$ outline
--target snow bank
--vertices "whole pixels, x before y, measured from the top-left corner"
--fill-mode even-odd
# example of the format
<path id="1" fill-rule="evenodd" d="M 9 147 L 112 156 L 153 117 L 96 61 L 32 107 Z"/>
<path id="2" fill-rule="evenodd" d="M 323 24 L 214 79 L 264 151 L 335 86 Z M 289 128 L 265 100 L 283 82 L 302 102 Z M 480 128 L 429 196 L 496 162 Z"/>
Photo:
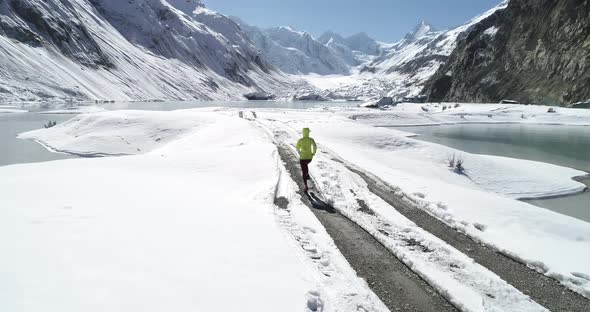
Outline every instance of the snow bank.
<path id="1" fill-rule="evenodd" d="M 590 281 L 584 276 L 590 276 L 590 267 L 586 261 L 590 256 L 590 223 L 518 201 L 514 198 L 539 196 L 580 191 L 586 186 L 570 179 L 585 173 L 580 171 L 548 164 L 500 157 L 473 155 L 442 146 L 408 138 L 407 133 L 389 129 L 365 126 L 347 118 L 353 116 L 379 117 L 378 113 L 358 110 L 319 112 L 273 111 L 259 112 L 259 117 L 285 123 L 294 130 L 309 126 L 321 150 L 329 150 L 351 164 L 376 176 L 388 183 L 398 187 L 421 208 L 468 235 L 557 279 L 572 289 L 590 297 Z M 404 105 L 382 115 L 391 123 L 413 123 L 418 120 L 425 122 L 431 115 L 407 112 L 411 106 L 420 109 L 417 105 Z M 548 120 L 552 117 L 556 123 L 590 123 L 590 118 L 559 108 L 558 113 L 538 120 Z M 468 171 L 468 175 L 461 175 L 448 168 L 446 161 L 447 156 L 453 153 L 463 155 Z M 446 112 L 428 120 L 432 122 L 443 122 L 460 118 Z M 510 115 L 516 115 L 521 106 L 506 107 Z M 473 117 L 478 108 L 461 106 L 463 110 L 470 111 Z M 519 116 L 508 120 L 514 122 L 521 120 Z M 312 164 L 312 172 L 321 169 Z M 538 111 L 541 107 L 526 107 Z M 504 114 L 501 109 L 495 114 Z"/>
<path id="2" fill-rule="evenodd" d="M 198 114 L 181 114 L 174 112 L 126 111 L 110 111 L 101 113 L 80 115 L 49 129 L 36 130 L 20 134 L 18 138 L 35 140 L 54 151 L 89 157 L 111 155 L 127 155 L 143 153 L 164 145 L 177 138 L 188 133 L 194 129 L 208 124 L 210 119 L 204 119 Z"/>
<path id="3" fill-rule="evenodd" d="M 122 111 L 83 115 L 50 129 L 36 131 L 24 135 L 60 150 L 82 155 L 137 154 L 128 156 L 70 160 L 0 167 L 0 207 L 0 244 L 5 249 L 0 261 L 0 285 L 2 306 L 7 310 L 50 310 L 69 311 L 98 310 L 121 311 L 317 311 L 350 311 L 358 308 L 374 312 L 387 310 L 349 266 L 319 223 L 310 216 L 311 212 L 297 204 L 292 185 L 285 183 L 284 174 L 279 165 L 275 147 L 264 133 L 246 120 L 199 110 L 169 112 Z M 276 194 L 287 197 L 291 202 L 286 209 L 280 209 L 273 204 Z"/>
<path id="4" fill-rule="evenodd" d="M 28 112 L 25 110 L 17 109 L 17 108 L 10 106 L 0 106 L 0 114 L 17 113 L 23 113 Z"/>
<path id="5" fill-rule="evenodd" d="M 385 112 L 376 112 L 368 110 L 360 110 L 350 111 L 349 117 L 361 123 L 376 126 L 415 126 L 472 123 L 514 123 L 537 124 L 571 125 L 590 126 L 590 110 L 585 110 L 555 107 L 556 113 L 548 113 L 550 107 L 538 105 L 501 104 L 475 104 L 453 103 L 433 103 L 421 104 L 405 103 Z"/>
<path id="6" fill-rule="evenodd" d="M 85 114 L 102 112 L 106 111 L 106 109 L 98 106 L 76 106 L 72 107 L 69 107 L 57 109 L 46 111 L 38 112 L 41 114 L 71 114 L 75 115 L 80 114 Z"/>

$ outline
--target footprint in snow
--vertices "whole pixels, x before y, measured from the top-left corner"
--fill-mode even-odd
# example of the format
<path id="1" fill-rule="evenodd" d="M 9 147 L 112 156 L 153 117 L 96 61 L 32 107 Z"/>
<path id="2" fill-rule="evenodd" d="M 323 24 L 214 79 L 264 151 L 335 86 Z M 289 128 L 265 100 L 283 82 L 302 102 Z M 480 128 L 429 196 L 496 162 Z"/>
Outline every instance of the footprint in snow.
<path id="1" fill-rule="evenodd" d="M 418 192 L 417 192 L 412 195 L 415 195 L 417 197 L 424 199 L 426 197 L 424 193 Z"/>
<path id="2" fill-rule="evenodd" d="M 306 226 L 304 226 L 303 229 L 315 234 L 317 231 L 313 228 Z"/>
<path id="3" fill-rule="evenodd" d="M 479 223 L 474 223 L 473 226 L 480 231 L 483 232 L 487 229 L 487 226 L 484 225 Z"/>
<path id="4" fill-rule="evenodd" d="M 310 258 L 314 260 L 318 260 L 322 259 L 323 255 L 321 253 L 315 252 L 310 254 Z"/>
<path id="5" fill-rule="evenodd" d="M 323 310 L 324 304 L 320 297 L 320 295 L 318 291 L 309 291 L 307 295 L 307 311 L 316 312 L 322 312 Z"/>
<path id="6" fill-rule="evenodd" d="M 306 244 L 302 246 L 304 250 L 312 253 L 316 253 L 317 251 L 317 250 L 316 246 L 315 246 L 311 244 Z"/>

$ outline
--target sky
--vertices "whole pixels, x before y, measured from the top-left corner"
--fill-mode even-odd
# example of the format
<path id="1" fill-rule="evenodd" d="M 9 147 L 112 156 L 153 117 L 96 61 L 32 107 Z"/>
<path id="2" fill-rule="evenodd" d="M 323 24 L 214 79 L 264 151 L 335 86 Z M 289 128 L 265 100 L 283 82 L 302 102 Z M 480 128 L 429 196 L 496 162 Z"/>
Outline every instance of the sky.
<path id="1" fill-rule="evenodd" d="M 265 28 L 277 26 L 290 26 L 298 30 L 307 31 L 317 37 L 325 31 L 330 30 L 345 36 L 364 31 L 377 40 L 387 42 L 396 42 L 423 20 L 428 22 L 438 29 L 448 29 L 462 24 L 500 3 L 500 0 L 202 0 L 207 7 L 225 15 L 236 16 L 249 24 Z"/>

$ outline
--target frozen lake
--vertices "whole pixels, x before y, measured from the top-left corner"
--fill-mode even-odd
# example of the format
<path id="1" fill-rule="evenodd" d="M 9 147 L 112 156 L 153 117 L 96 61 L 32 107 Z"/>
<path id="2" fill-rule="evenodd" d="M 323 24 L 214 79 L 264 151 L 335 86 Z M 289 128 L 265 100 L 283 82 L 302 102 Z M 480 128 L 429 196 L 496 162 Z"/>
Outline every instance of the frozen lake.
<path id="1" fill-rule="evenodd" d="M 28 113 L 0 113 L 0 166 L 22 163 L 42 162 L 73 157 L 63 154 L 51 153 L 35 142 L 15 138 L 18 134 L 24 132 L 41 128 L 50 121 L 63 122 L 73 117 L 73 114 L 40 114 L 40 113 L 56 109 L 63 109 L 63 105 L 41 104 L 24 104 L 16 108 L 32 111 Z M 169 102 L 127 102 L 103 103 L 96 105 L 109 110 L 147 110 L 166 111 L 184 109 L 210 107 L 225 107 L 251 109 L 258 108 L 274 108 L 305 109 L 328 106 L 333 107 L 357 107 L 359 102 L 323 102 L 301 101 L 176 101 Z"/>
<path id="2" fill-rule="evenodd" d="M 463 125 L 426 126 L 420 127 L 401 127 L 400 130 L 421 134 L 417 139 L 444 145 L 471 153 L 502 156 L 539 161 L 578 169 L 590 173 L 590 127 L 574 126 L 532 125 L 510 124 L 468 124 Z M 576 195 L 557 198 L 538 200 L 526 200 L 526 202 L 590 222 L 590 191 Z M 590 186 L 590 178 L 582 182 Z"/>

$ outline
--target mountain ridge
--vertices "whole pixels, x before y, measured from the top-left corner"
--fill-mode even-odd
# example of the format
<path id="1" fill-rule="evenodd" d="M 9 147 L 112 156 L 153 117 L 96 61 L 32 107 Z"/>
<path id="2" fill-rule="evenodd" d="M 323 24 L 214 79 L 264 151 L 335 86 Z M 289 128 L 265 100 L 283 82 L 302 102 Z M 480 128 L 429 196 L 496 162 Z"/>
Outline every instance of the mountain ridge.
<path id="1" fill-rule="evenodd" d="M 12 101 L 62 100 L 67 99 L 104 100 L 200 99 L 204 100 L 223 99 L 240 99 L 245 92 L 262 91 L 286 95 L 303 83 L 279 70 L 256 49 L 235 23 L 223 15 L 207 10 L 200 1 L 185 2 L 181 0 L 173 1 L 175 5 L 182 5 L 180 9 L 163 0 L 118 1 L 114 0 L 9 0 L 0 3 L 0 100 Z"/>

